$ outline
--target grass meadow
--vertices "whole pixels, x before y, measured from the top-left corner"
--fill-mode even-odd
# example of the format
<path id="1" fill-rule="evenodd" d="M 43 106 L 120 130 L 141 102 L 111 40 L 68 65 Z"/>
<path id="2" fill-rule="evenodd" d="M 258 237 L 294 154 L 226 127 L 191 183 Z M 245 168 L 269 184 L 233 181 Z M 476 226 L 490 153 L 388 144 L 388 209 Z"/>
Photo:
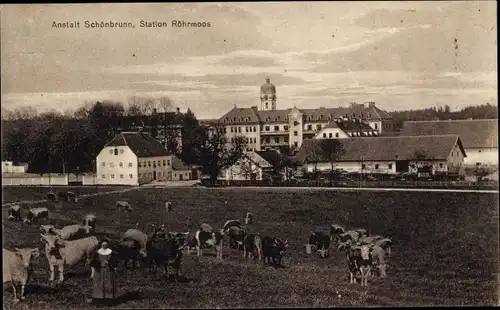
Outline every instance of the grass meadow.
<path id="1" fill-rule="evenodd" d="M 52 212 L 49 222 L 59 226 L 79 222 L 86 212 L 98 214 L 97 233 L 118 237 L 137 223 L 143 228 L 150 223 L 165 223 L 168 230 L 194 232 L 203 221 L 219 229 L 227 219 L 243 219 L 245 212 L 253 212 L 254 224 L 246 226 L 247 231 L 288 239 L 290 245 L 284 260 L 284 268 L 277 268 L 242 259 L 242 254 L 225 246 L 222 261 L 215 261 L 214 252 L 209 250 L 199 259 L 194 255 L 184 255 L 181 272 L 187 280 L 177 284 L 158 275 L 144 275 L 141 271 L 129 272 L 118 270 L 118 291 L 124 296 L 113 308 L 208 308 L 311 307 L 419 306 L 498 305 L 499 235 L 498 194 L 446 192 L 410 192 L 334 191 L 296 189 L 190 188 L 143 189 L 84 198 L 76 204 L 64 203 L 60 210 L 55 210 L 53 205 L 43 202 Z M 337 223 L 352 228 L 367 228 L 372 233 L 390 237 L 393 241 L 392 255 L 388 259 L 388 277 L 383 279 L 370 278 L 368 288 L 349 284 L 346 260 L 344 255 L 333 249 L 328 259 L 306 255 L 304 247 L 311 229 L 327 231 L 330 223 Z M 41 256 L 35 263 L 35 272 L 27 292 L 27 299 L 13 305 L 11 285 L 4 285 L 4 309 L 60 309 L 97 307 L 84 304 L 92 289 L 88 271 L 82 266 L 71 270 L 64 285 L 48 284 L 49 271 L 45 257 Z M 43 248 L 39 239 L 39 226 L 3 221 L 4 248 L 29 246 Z M 40 199 L 47 189 L 7 187 L 3 189 L 7 201 Z M 115 202 L 120 199 L 128 199 L 134 209 L 133 213 L 122 214 L 115 209 Z M 164 210 L 165 200 L 173 202 L 174 211 L 168 214 Z M 5 220 L 8 207 L 3 206 L 3 216 Z M 73 188 L 74 192 L 81 193 L 83 188 Z"/>

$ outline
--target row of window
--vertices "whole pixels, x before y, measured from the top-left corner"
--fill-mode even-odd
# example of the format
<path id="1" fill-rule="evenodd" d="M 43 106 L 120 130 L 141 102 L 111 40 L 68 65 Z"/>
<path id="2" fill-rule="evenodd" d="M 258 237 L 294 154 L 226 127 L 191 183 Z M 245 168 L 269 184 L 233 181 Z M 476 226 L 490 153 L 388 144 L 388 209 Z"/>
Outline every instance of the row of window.
<path id="1" fill-rule="evenodd" d="M 380 165 L 379 164 L 375 164 L 374 167 L 375 169 L 379 169 L 380 167 Z M 390 163 L 388 165 L 388 169 L 392 169 L 393 165 L 394 164 Z M 362 169 L 366 169 L 366 164 L 362 164 Z M 441 162 L 439 165 L 439 168 L 443 168 L 443 164 Z"/>
<path id="2" fill-rule="evenodd" d="M 269 143 L 267 144 L 271 143 L 271 138 L 269 137 L 265 137 L 264 139 L 264 143 Z M 281 141 L 280 142 L 280 137 L 274 137 L 273 141 L 275 142 L 273 143 L 280 143 Z M 283 141 L 281 142 L 286 143 L 290 142 L 288 137 L 283 137 Z"/>
<path id="3" fill-rule="evenodd" d="M 264 126 L 264 131 L 269 131 L 267 132 L 271 131 L 269 125 L 265 125 L 267 126 Z M 280 131 L 280 126 L 276 125 L 274 127 L 274 131 L 276 132 Z M 288 126 L 286 125 L 283 126 L 283 131 L 288 131 Z"/>
<path id="4" fill-rule="evenodd" d="M 326 138 L 327 136 L 327 134 L 325 133 L 323 133 L 323 138 Z M 328 137 L 331 138 L 333 137 L 331 132 L 330 134 L 329 132 Z M 335 133 L 335 137 L 337 138 L 339 137 L 339 133 Z"/>
<path id="5" fill-rule="evenodd" d="M 115 174 L 110 174 L 110 178 L 113 179 L 115 178 Z M 120 174 L 119 177 L 120 179 L 124 179 L 124 174 Z M 102 174 L 101 177 L 103 179 L 107 178 L 106 177 L 106 174 Z M 133 178 L 133 174 L 130 174 L 128 175 L 130 180 L 131 179 Z"/>
<path id="6" fill-rule="evenodd" d="M 145 161 L 141 163 L 142 162 L 138 162 L 138 167 L 149 167 L 153 166 L 154 167 L 161 166 L 161 162 L 163 165 L 164 166 L 170 166 L 171 162 L 170 160 L 160 160 L 154 161 L 155 160 L 151 161 Z"/>
<path id="7" fill-rule="evenodd" d="M 305 118 L 310 121 L 317 120 L 334 120 L 339 118 L 332 115 L 328 115 L 328 116 L 321 114 L 316 117 L 316 119 L 313 115 L 309 115 Z M 223 120 L 224 123 L 229 122 L 243 122 L 243 121 L 247 122 L 251 121 L 251 118 L 247 116 L 248 117 L 240 117 L 236 118 L 236 117 L 231 118 L 227 117 Z M 362 112 L 359 116 L 352 112 L 352 117 L 354 118 L 358 117 L 364 120 L 364 116 Z M 280 121 L 282 117 L 278 116 L 274 116 L 274 121 Z M 371 118 L 371 114 L 369 111 L 366 115 L 368 119 Z M 265 121 L 271 121 L 272 118 L 268 116 L 268 117 L 265 118 Z M 288 116 L 284 116 L 284 121 L 288 121 Z M 266 101 L 266 108 L 268 107 L 268 103 Z M 346 114 L 345 117 L 348 117 L 348 114 Z"/>
<path id="8" fill-rule="evenodd" d="M 109 167 L 113 168 L 115 167 L 115 163 L 114 162 L 110 162 L 109 165 Z M 129 162 L 128 165 L 128 167 L 133 167 L 133 163 L 131 162 Z M 123 167 L 123 162 L 119 162 L 119 167 Z M 106 162 L 102 162 L 102 167 L 105 167 L 106 166 Z"/>
<path id="9" fill-rule="evenodd" d="M 120 149 L 114 148 L 115 149 L 110 149 L 109 152 L 111 155 L 115 154 L 113 155 L 118 155 L 118 151 L 121 155 L 122 154 L 124 153 L 124 149 Z"/>
<path id="10" fill-rule="evenodd" d="M 230 132 L 233 133 L 237 133 L 237 132 L 241 133 L 243 127 L 230 127 Z M 246 126 L 248 127 L 244 127 L 246 133 L 247 132 L 256 132 L 256 126 Z"/>

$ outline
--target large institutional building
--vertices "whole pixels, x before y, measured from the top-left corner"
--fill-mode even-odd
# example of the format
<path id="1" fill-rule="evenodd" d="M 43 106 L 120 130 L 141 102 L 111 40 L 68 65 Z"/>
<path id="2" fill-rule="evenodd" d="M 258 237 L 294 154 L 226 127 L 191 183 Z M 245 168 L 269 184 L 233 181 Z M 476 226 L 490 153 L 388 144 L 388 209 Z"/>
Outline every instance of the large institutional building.
<path id="1" fill-rule="evenodd" d="M 393 131 L 393 122 L 390 115 L 377 107 L 374 102 L 367 102 L 363 104 L 351 103 L 349 107 L 330 108 L 322 107 L 314 109 L 300 109 L 296 107 L 287 109 L 278 109 L 278 99 L 275 85 L 271 83 L 270 79 L 266 77 L 266 82 L 260 87 L 260 108 L 256 106 L 240 108 L 236 106 L 216 121 L 222 127 L 229 139 L 239 136 L 244 136 L 247 140 L 247 151 L 275 150 L 285 146 L 297 150 L 305 139 L 346 138 L 377 136 L 384 133 Z"/>

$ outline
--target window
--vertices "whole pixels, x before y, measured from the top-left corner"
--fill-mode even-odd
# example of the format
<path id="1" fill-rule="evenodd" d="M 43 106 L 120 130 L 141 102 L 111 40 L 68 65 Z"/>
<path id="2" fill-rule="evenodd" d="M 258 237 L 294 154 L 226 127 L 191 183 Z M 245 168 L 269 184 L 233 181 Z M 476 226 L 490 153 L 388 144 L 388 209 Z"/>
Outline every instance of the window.
<path id="1" fill-rule="evenodd" d="M 151 167 L 151 161 L 148 161 L 148 167 Z"/>
<path id="2" fill-rule="evenodd" d="M 280 141 L 279 137 L 275 137 L 275 143 L 279 143 Z"/>
<path id="3" fill-rule="evenodd" d="M 129 174 L 129 178 L 132 179 L 133 178 L 133 174 Z"/>
<path id="4" fill-rule="evenodd" d="M 255 133 L 256 131 L 256 127 L 254 125 L 253 130 Z"/>
<path id="5" fill-rule="evenodd" d="M 248 132 L 248 127 L 245 127 L 245 132 Z"/>
<path id="6" fill-rule="evenodd" d="M 287 143 L 289 142 L 289 138 L 288 137 L 284 137 L 284 142 Z"/>
<path id="7" fill-rule="evenodd" d="M 298 147 L 298 142 L 296 140 L 294 143 L 295 148 L 296 147 Z"/>
<path id="8" fill-rule="evenodd" d="M 443 164 L 441 162 L 439 165 L 440 168 L 443 168 Z"/>
<path id="9" fill-rule="evenodd" d="M 174 176 L 177 177 L 177 174 L 175 172 Z"/>
<path id="10" fill-rule="evenodd" d="M 233 127 L 230 127 L 230 132 L 233 133 Z"/>
<path id="11" fill-rule="evenodd" d="M 323 138 L 326 138 L 326 133 L 323 133 Z"/>
<path id="12" fill-rule="evenodd" d="M 151 171 L 150 173 L 149 171 L 148 176 L 151 177 L 152 175 Z"/>
<path id="13" fill-rule="evenodd" d="M 266 143 L 270 143 L 270 137 L 266 137 L 265 140 Z"/>
<path id="14" fill-rule="evenodd" d="M 158 167 L 161 166 L 161 161 L 159 160 L 158 159 L 157 164 Z"/>
<path id="15" fill-rule="evenodd" d="M 319 124 L 316 126 L 317 130 L 321 130 L 322 127 L 321 124 Z"/>
<path id="16" fill-rule="evenodd" d="M 286 131 L 288 131 L 288 126 L 286 124 L 284 127 L 285 132 Z"/>
<path id="17" fill-rule="evenodd" d="M 332 138 L 332 133 L 329 133 L 329 138 Z"/>
<path id="18" fill-rule="evenodd" d="M 274 131 L 279 131 L 279 126 L 274 126 Z"/>
<path id="19" fill-rule="evenodd" d="M 379 169 L 379 164 L 375 164 L 375 169 Z"/>
<path id="20" fill-rule="evenodd" d="M 143 167 L 146 167 L 146 161 L 143 162 Z"/>
<path id="21" fill-rule="evenodd" d="M 294 131 L 294 136 L 298 136 L 298 132 L 296 131 Z"/>
<path id="22" fill-rule="evenodd" d="M 270 126 L 265 126 L 265 131 L 270 131 Z"/>
<path id="23" fill-rule="evenodd" d="M 102 174 L 101 178 L 102 176 L 102 179 L 105 179 L 105 174 Z"/>
<path id="24" fill-rule="evenodd" d="M 120 174 L 120 178 L 123 179 L 124 177 L 124 175 L 122 174 Z"/>
<path id="25" fill-rule="evenodd" d="M 392 169 L 392 163 L 391 163 L 389 164 L 388 165 L 388 169 Z"/>
<path id="26" fill-rule="evenodd" d="M 170 160 L 167 160 L 167 166 L 170 166 Z"/>
<path id="27" fill-rule="evenodd" d="M 118 150 L 116 147 L 114 150 L 114 155 L 118 155 Z"/>
<path id="28" fill-rule="evenodd" d="M 105 167 L 105 162 L 102 162 L 102 167 Z"/>
<path id="29" fill-rule="evenodd" d="M 307 125 L 307 130 L 312 130 L 312 125 Z"/>
<path id="30" fill-rule="evenodd" d="M 363 170 L 366 169 L 366 164 L 362 164 L 361 170 L 362 168 Z"/>
<path id="31" fill-rule="evenodd" d="M 294 126 L 300 125 L 299 124 L 299 122 L 298 121 L 294 121 Z"/>
<path id="32" fill-rule="evenodd" d="M 163 160 L 163 166 L 167 165 L 166 164 L 166 160 Z"/>
<path id="33" fill-rule="evenodd" d="M 375 129 L 378 129 L 378 125 L 379 124 L 375 123 Z"/>
<path id="34" fill-rule="evenodd" d="M 113 150 L 112 149 L 108 150 L 111 152 L 108 152 L 112 155 L 113 154 Z"/>
<path id="35" fill-rule="evenodd" d="M 133 167 L 133 163 L 131 162 L 129 162 L 128 167 Z"/>
<path id="36" fill-rule="evenodd" d="M 124 153 L 124 149 L 120 149 L 120 154 L 123 154 Z"/>
<path id="37" fill-rule="evenodd" d="M 238 127 L 238 132 L 242 133 L 241 132 L 241 127 Z"/>
<path id="38" fill-rule="evenodd" d="M 123 167 L 123 163 L 121 162 L 119 162 L 119 167 Z"/>
<path id="39" fill-rule="evenodd" d="M 114 179 L 114 174 L 111 174 L 111 178 Z"/>

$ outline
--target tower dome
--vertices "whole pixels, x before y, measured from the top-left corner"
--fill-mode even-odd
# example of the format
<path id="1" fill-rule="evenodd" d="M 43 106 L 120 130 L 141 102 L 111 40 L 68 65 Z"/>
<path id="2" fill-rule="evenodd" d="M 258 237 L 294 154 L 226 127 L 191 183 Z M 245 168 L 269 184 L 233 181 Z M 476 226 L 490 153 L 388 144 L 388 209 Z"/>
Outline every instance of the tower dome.
<path id="1" fill-rule="evenodd" d="M 271 83 L 270 82 L 270 78 L 268 77 L 266 77 L 266 83 L 262 84 L 261 89 L 261 94 L 276 94 L 276 86 Z"/>

